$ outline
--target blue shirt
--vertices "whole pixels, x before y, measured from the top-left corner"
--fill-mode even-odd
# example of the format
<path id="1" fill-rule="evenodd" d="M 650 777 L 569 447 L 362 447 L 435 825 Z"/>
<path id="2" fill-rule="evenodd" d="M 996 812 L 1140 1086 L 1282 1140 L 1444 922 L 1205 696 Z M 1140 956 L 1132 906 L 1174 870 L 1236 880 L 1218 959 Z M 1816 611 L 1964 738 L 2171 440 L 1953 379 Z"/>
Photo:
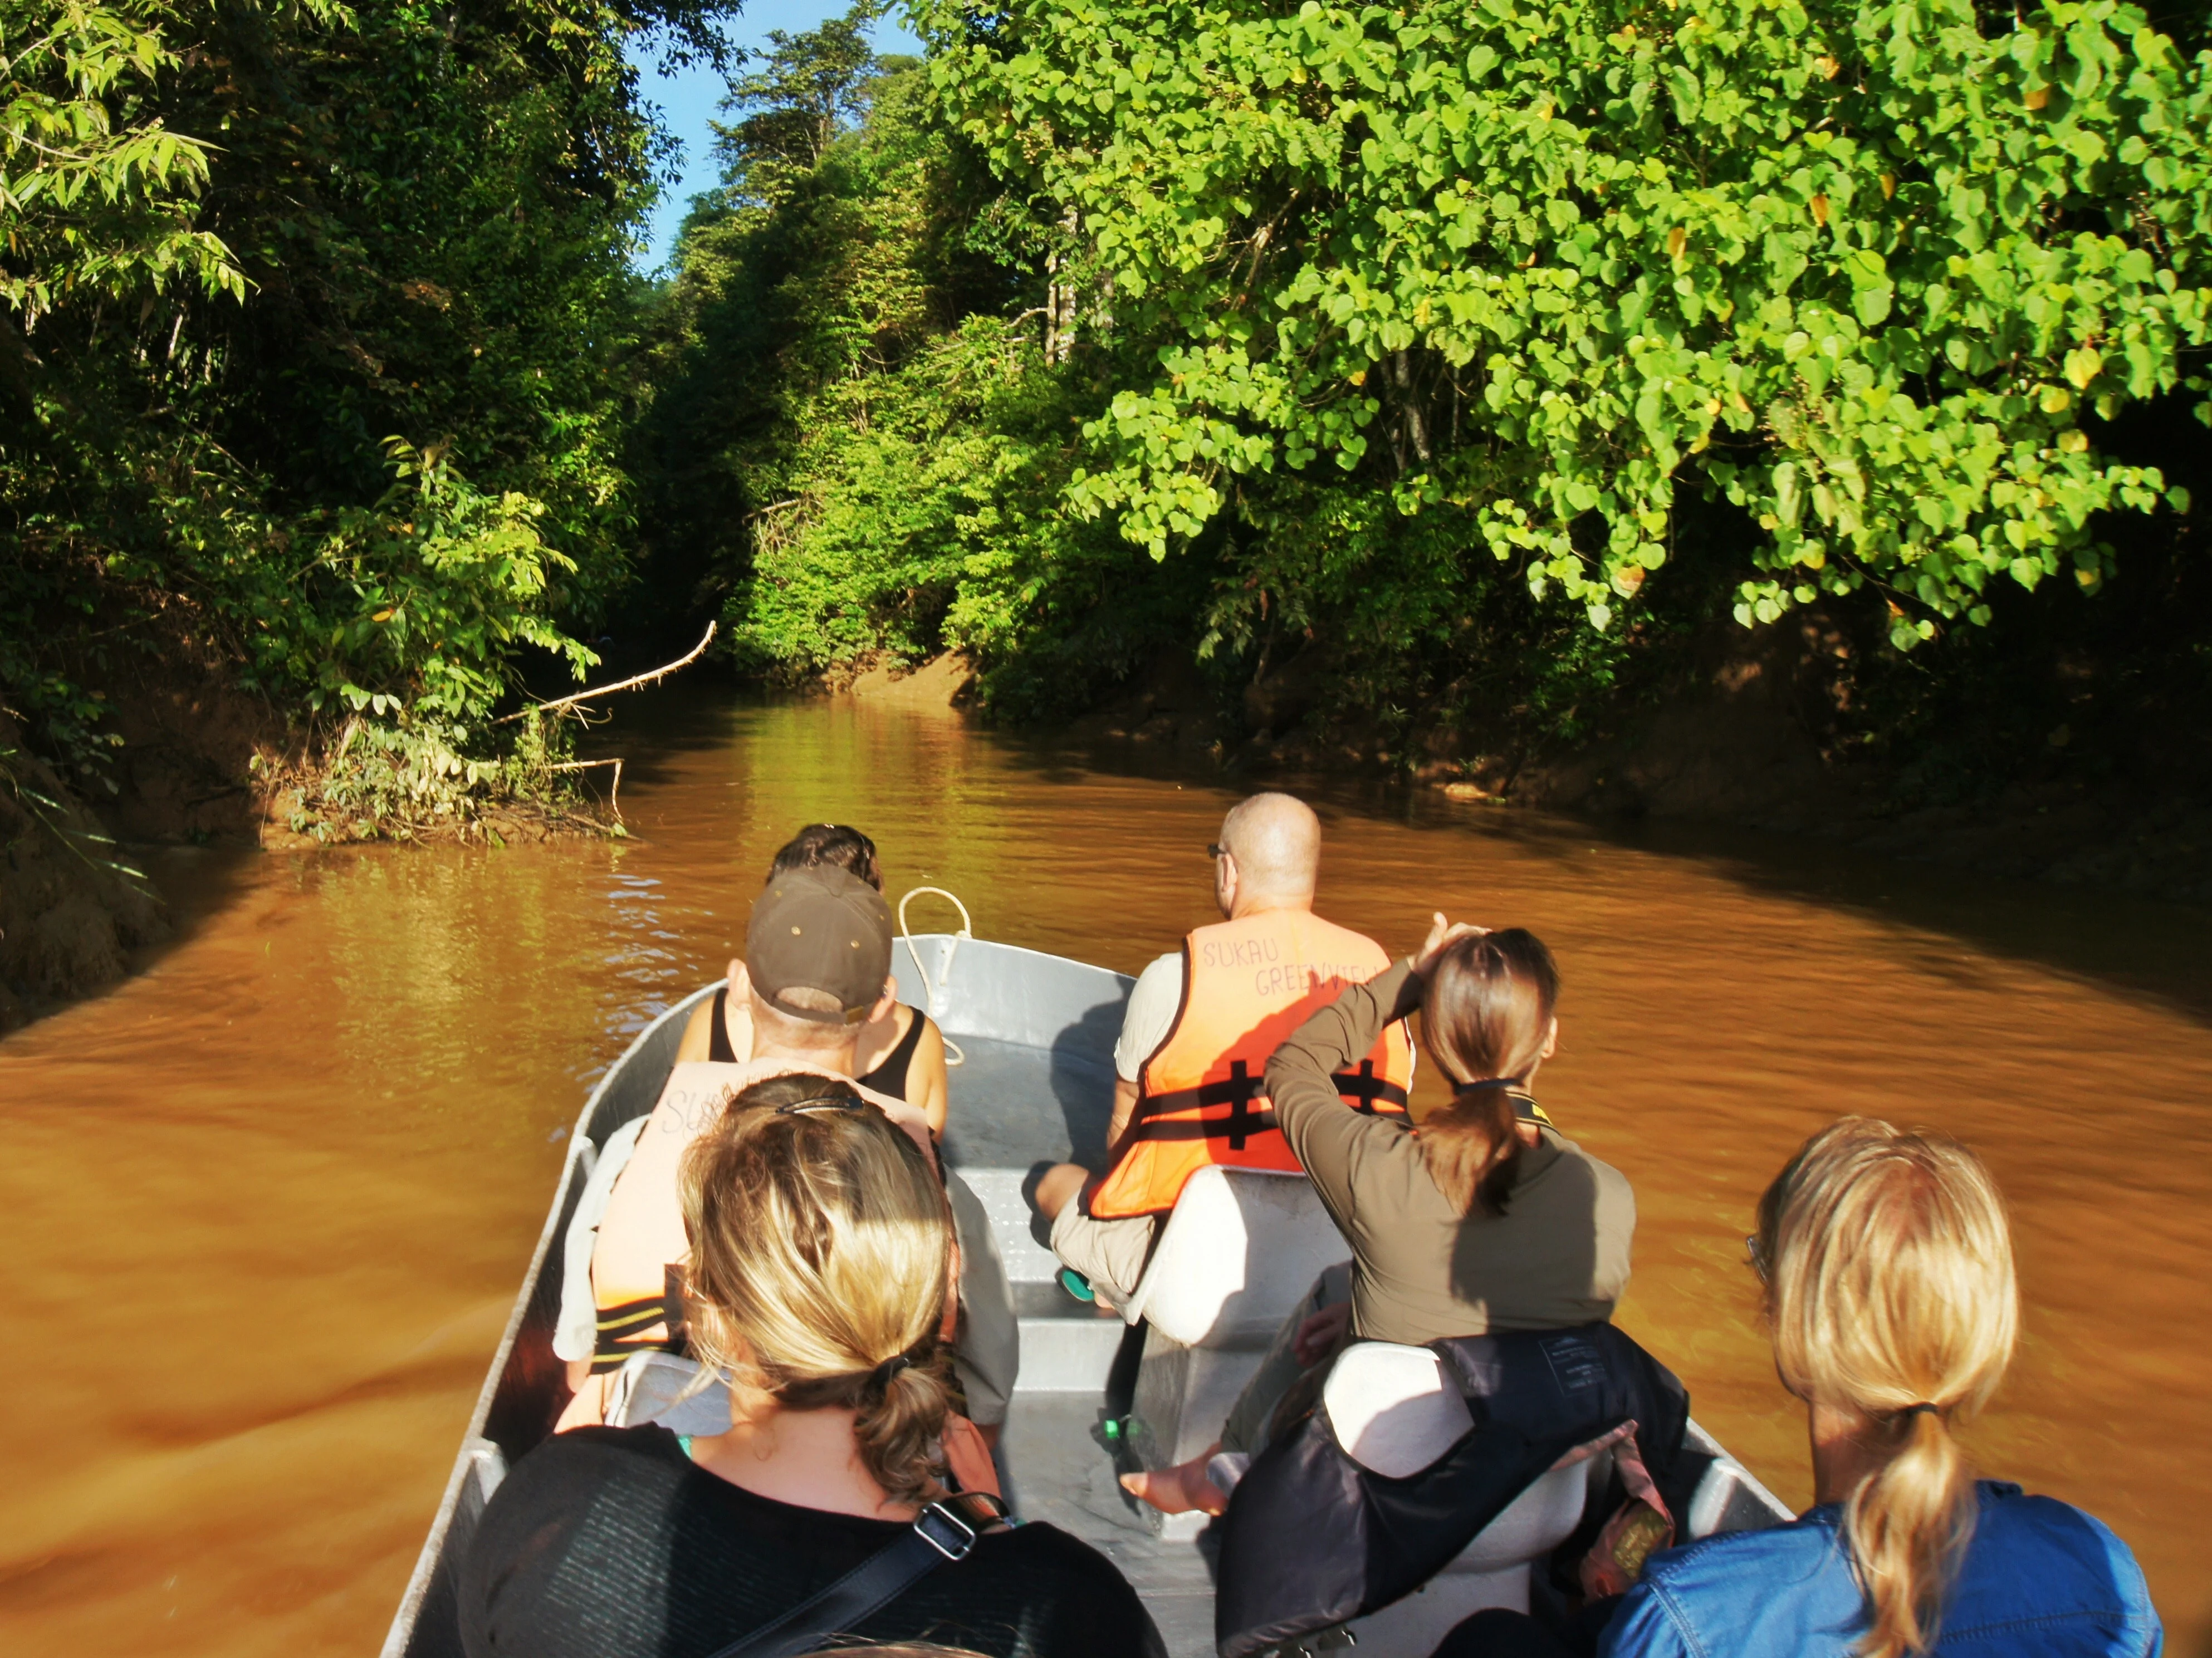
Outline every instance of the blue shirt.
<path id="1" fill-rule="evenodd" d="M 1606 1629 L 1599 1658 L 1849 1658 L 1864 1629 L 1864 1601 L 1840 1529 L 1840 1506 L 1827 1504 L 1782 1527 L 1714 1537 L 1655 1556 Z M 1934 1655 L 1946 1658 L 2154 1658 L 2162 1649 L 2162 1631 L 2139 1566 L 2124 1544 L 2095 1518 L 2057 1499 L 2024 1496 L 2016 1484 L 1984 1481 L 1976 1529 L 1942 1619 Z"/>

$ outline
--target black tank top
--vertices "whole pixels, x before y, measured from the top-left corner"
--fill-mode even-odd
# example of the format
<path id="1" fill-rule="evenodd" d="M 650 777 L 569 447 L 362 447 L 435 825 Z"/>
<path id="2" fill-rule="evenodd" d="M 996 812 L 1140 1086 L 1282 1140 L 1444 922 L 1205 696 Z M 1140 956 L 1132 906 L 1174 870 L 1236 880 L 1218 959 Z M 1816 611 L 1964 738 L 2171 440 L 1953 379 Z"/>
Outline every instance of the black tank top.
<path id="1" fill-rule="evenodd" d="M 854 1080 L 876 1092 L 903 1101 L 908 1097 L 906 1090 L 908 1070 L 927 1017 L 916 1009 L 906 1034 L 877 1067 Z M 718 1062 L 736 1063 L 738 1059 L 728 1040 L 726 1021 L 727 986 L 716 990 L 712 1004 L 708 1060 Z"/>

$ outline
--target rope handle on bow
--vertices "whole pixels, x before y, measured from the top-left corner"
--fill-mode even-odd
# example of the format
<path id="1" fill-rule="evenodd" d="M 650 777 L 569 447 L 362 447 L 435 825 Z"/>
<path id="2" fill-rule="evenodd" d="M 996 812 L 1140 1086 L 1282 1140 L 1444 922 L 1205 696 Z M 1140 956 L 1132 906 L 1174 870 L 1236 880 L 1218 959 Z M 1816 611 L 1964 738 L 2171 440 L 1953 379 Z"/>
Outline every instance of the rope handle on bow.
<path id="1" fill-rule="evenodd" d="M 949 980 L 951 964 L 960 940 L 973 938 L 971 919 L 963 902 L 951 891 L 935 886 L 921 886 L 909 890 L 900 901 L 898 913 L 900 932 L 920 976 L 925 996 L 925 1011 L 933 1017 L 939 1014 L 939 993 Z M 933 894 L 951 902 L 960 913 L 962 926 L 951 938 L 941 963 L 939 976 L 934 984 L 914 944 L 907 920 L 907 908 L 915 896 Z M 948 1067 L 964 1064 L 964 1054 L 949 1036 L 943 1038 Z"/>

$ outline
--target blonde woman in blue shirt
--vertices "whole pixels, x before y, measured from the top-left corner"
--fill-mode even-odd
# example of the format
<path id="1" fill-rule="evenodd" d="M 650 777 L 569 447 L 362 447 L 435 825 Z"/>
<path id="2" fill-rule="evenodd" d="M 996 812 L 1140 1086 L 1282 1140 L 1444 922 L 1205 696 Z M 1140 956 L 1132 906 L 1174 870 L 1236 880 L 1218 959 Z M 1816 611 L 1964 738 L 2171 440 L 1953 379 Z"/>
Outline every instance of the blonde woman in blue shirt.
<path id="1" fill-rule="evenodd" d="M 2160 1651 L 2163 1636 L 2138 1565 L 2124 1543 L 2087 1513 L 2007 1483 L 1975 1479 L 1955 1433 L 1996 1392 L 2016 1344 L 2018 1299 L 2007 1217 L 1992 1179 L 1974 1153 L 1947 1139 L 1848 1117 L 1812 1139 L 1765 1194 L 1749 1253 L 1761 1273 L 1778 1374 L 1807 1407 L 1818 1506 L 1791 1526 L 1718 1537 L 1656 1557 L 1607 1626 L 1600 1651 L 1608 1658 L 1661 1658 L 1724 1653 L 1734 1658 L 2142 1658 Z"/>

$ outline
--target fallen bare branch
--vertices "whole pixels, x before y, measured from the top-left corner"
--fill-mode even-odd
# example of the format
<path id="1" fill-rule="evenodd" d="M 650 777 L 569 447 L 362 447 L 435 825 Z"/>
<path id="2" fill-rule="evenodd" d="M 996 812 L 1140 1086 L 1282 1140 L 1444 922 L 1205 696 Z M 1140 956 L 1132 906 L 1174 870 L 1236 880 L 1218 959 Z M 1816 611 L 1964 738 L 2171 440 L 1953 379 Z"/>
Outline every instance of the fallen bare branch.
<path id="1" fill-rule="evenodd" d="M 623 762 L 620 757 L 554 763 L 550 768 L 555 770 L 573 770 L 600 766 L 612 766 L 614 773 L 611 786 L 609 805 L 617 822 L 622 821 L 618 803 L 618 793 Z"/>
<path id="2" fill-rule="evenodd" d="M 509 723 L 531 714 L 565 708 L 592 699 L 651 683 L 696 661 L 704 652 L 715 635 L 717 624 L 711 620 L 700 642 L 684 656 L 661 667 L 611 685 L 587 689 L 561 698 L 542 702 L 492 721 L 495 726 Z"/>

